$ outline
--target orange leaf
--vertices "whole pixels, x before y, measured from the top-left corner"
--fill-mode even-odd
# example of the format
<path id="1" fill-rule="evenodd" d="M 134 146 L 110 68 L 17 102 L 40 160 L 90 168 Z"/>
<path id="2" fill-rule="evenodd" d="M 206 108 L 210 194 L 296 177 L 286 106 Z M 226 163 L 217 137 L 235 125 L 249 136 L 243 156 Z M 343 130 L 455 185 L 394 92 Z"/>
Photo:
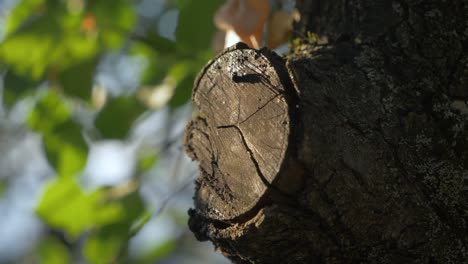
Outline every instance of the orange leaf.
<path id="1" fill-rule="evenodd" d="M 278 10 L 271 16 L 268 22 L 268 26 L 267 45 L 269 48 L 273 49 L 286 42 L 288 39 L 292 31 L 292 23 L 293 21 L 291 16 L 286 12 L 282 10 Z"/>
<path id="2" fill-rule="evenodd" d="M 96 21 L 95 16 L 89 13 L 87 14 L 86 14 L 82 21 L 81 26 L 82 31 L 83 31 L 87 33 L 92 31 L 95 30 L 96 26 Z"/>
<path id="3" fill-rule="evenodd" d="M 215 23 L 218 28 L 226 31 L 233 30 L 243 42 L 254 48 L 258 48 L 262 40 L 264 26 L 270 11 L 270 7 L 269 0 L 227 0 L 226 2 L 217 12 L 214 19 Z"/>

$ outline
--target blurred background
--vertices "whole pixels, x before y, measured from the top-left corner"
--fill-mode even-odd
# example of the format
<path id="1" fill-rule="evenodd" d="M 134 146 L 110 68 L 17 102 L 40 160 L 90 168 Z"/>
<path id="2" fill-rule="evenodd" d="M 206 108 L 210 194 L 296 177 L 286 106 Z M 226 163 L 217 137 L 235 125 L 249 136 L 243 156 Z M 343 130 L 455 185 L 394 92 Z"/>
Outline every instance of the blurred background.
<path id="1" fill-rule="evenodd" d="M 190 97 L 194 78 L 203 66 L 219 50 L 241 40 L 254 47 L 270 43 L 272 48 L 288 49 L 279 45 L 288 39 L 294 1 L 245 0 L 247 8 L 238 4 L 245 1 L 201 0 L 0 0 L 0 263 L 230 263 L 207 242 L 197 242 L 187 227 L 187 211 L 192 205 L 193 183 L 198 167 L 184 155 L 182 141 L 185 124 L 191 117 Z M 268 32 L 269 39 L 264 39 L 266 20 L 274 28 L 284 29 Z M 232 16 L 233 12 L 237 15 L 249 13 L 240 25 L 238 16 Z"/>

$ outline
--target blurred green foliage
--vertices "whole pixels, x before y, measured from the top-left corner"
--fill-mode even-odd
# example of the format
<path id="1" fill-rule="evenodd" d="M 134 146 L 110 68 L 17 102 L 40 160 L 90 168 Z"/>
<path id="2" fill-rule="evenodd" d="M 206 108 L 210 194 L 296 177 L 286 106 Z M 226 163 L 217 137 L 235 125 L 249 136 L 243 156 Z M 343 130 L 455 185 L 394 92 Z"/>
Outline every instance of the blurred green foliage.
<path id="1" fill-rule="evenodd" d="M 58 175 L 64 177 L 71 177 L 81 170 L 84 165 L 86 157 L 87 146 L 80 132 L 80 125 L 72 119 L 72 110 L 70 104 L 67 104 L 61 96 L 55 90 L 48 90 L 45 94 L 40 96 L 33 109 L 29 114 L 27 123 L 30 128 L 42 134 L 45 150 L 49 163 L 55 168 Z"/>
<path id="2" fill-rule="evenodd" d="M 121 96 L 119 97 L 111 98 L 107 101 L 105 106 L 97 115 L 95 122 L 96 127 L 101 133 L 104 138 L 125 138 L 129 129 L 134 121 L 145 111 L 145 107 L 139 102 L 135 96 Z"/>
<path id="3" fill-rule="evenodd" d="M 57 264 L 72 263 L 70 254 L 67 247 L 59 240 L 53 237 L 48 238 L 43 240 L 38 249 L 41 263 L 53 264 Z"/>
<path id="4" fill-rule="evenodd" d="M 169 84 L 173 95 L 167 103 L 172 109 L 188 102 L 194 78 L 203 65 L 212 57 L 210 45 L 214 26 L 212 22 L 213 12 L 221 5 L 221 0 L 167 0 L 165 10 L 178 9 L 179 13 L 175 41 L 160 36 L 155 29 L 159 21 L 141 25 L 135 7 L 140 2 L 127 0 L 20 0 L 8 15 L 5 24 L 6 35 L 0 43 L 0 67 L 4 74 L 3 105 L 8 109 L 24 99 L 33 98 L 34 105 L 26 121 L 26 126 L 42 135 L 46 157 L 58 176 L 47 187 L 36 209 L 37 213 L 50 228 L 63 233 L 66 241 L 73 243 L 79 239 L 85 239 L 83 256 L 91 263 L 108 263 L 126 258 L 128 240 L 148 221 L 150 214 L 138 192 L 138 183 L 122 193 L 116 192 L 116 186 L 89 191 L 83 190 L 78 179 L 86 161 L 88 148 L 83 137 L 83 130 L 91 130 L 102 139 L 125 139 L 134 122 L 145 112 L 153 110 L 135 93 L 125 94 L 114 97 L 109 93 L 102 104 L 97 103 L 92 93 L 99 64 L 104 56 L 117 52 L 131 56 L 142 56 L 148 63 L 140 77 L 140 87 L 152 87 L 151 91 L 162 84 Z M 71 252 L 65 243 L 53 236 L 48 236 L 42 242 L 38 250 L 42 263 L 70 263 Z M 174 241 L 169 241 L 142 259 L 143 262 L 151 262 L 174 249 Z M 143 156 L 138 163 L 138 174 L 148 170 L 157 162 L 158 152 Z M 94 127 L 86 127 L 76 114 L 79 109 L 91 112 L 94 116 Z"/>

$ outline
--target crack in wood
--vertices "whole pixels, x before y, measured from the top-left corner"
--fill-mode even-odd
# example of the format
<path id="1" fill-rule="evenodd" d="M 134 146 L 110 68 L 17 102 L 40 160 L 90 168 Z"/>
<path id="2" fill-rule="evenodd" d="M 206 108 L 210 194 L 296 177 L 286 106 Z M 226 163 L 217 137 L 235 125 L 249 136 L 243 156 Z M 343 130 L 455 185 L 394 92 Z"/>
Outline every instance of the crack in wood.
<path id="1" fill-rule="evenodd" d="M 257 174 L 260 178 L 264 185 L 268 187 L 271 187 L 271 185 L 266 178 L 261 170 L 259 165 L 255 157 L 254 156 L 253 151 L 250 149 L 241 129 L 235 125 L 227 125 L 225 126 L 219 126 L 216 128 L 221 129 L 234 128 L 239 134 L 242 142 L 249 155 L 250 158 L 255 167 Z"/>
<path id="2" fill-rule="evenodd" d="M 256 109 L 253 113 L 248 116 L 242 121 L 237 124 L 240 125 L 247 121 L 253 116 L 259 112 L 259 111 L 263 109 L 271 102 L 278 97 L 284 94 L 280 93 L 270 99 L 261 106 Z"/>

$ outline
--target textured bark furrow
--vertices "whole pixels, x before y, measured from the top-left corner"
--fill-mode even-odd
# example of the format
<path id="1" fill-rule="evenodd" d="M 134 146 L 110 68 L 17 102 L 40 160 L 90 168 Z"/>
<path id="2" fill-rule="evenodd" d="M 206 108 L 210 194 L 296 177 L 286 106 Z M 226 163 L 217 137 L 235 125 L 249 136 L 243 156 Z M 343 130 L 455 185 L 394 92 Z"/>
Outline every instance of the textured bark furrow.
<path id="1" fill-rule="evenodd" d="M 423 196 L 419 199 L 418 200 L 425 202 L 423 201 L 428 201 L 428 197 Z M 417 184 L 415 180 L 414 183 L 411 185 L 416 186 L 421 184 Z M 457 257 L 459 258 L 455 257 L 456 253 L 454 256 L 454 258 L 460 259 L 459 257 Z M 400 192 L 403 192 L 403 189 L 400 189 Z M 308 114 L 310 111 L 311 110 L 307 110 Z M 397 157 L 399 156 L 395 155 L 393 156 Z M 454 233 L 452 232 L 447 232 L 450 233 Z M 401 174 L 401 175 L 405 175 L 403 174 L 405 173 Z M 366 137 L 369 138 L 369 137 L 370 136 Z M 403 166 L 402 168 L 404 168 Z M 401 172 L 403 172 L 402 170 Z M 412 189 L 411 187 L 410 189 Z"/>

